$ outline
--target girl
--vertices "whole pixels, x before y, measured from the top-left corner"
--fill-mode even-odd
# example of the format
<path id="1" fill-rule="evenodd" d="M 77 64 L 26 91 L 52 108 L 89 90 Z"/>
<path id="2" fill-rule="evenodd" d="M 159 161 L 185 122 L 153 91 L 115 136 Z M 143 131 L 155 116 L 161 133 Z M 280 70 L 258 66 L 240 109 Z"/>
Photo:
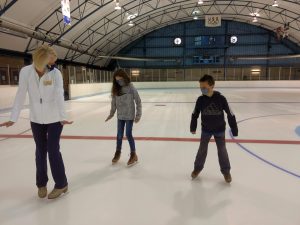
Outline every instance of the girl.
<path id="1" fill-rule="evenodd" d="M 48 180 L 47 169 L 47 155 L 48 153 L 52 175 L 55 182 L 55 186 L 53 190 L 48 196 L 50 200 L 58 197 L 63 193 L 67 192 L 68 188 L 67 178 L 65 172 L 64 164 L 60 150 L 60 138 L 64 125 L 73 123 L 66 120 L 66 116 L 64 104 L 63 87 L 63 81 L 61 73 L 58 69 L 54 68 L 51 70 L 47 69 L 47 64 L 53 64 L 57 58 L 54 49 L 47 45 L 42 45 L 36 49 L 33 55 L 33 64 L 23 67 L 20 72 L 19 79 L 19 85 L 11 114 L 10 121 L 0 124 L 0 126 L 10 127 L 17 121 L 27 93 L 29 96 L 29 101 L 31 128 L 36 146 L 36 184 L 38 188 L 38 196 L 44 199 L 47 195 L 47 184 Z"/>
<path id="2" fill-rule="evenodd" d="M 127 164 L 129 166 L 135 164 L 138 160 L 136 153 L 135 142 L 132 134 L 133 122 L 137 123 L 140 121 L 142 113 L 142 107 L 141 100 L 138 93 L 136 89 L 131 82 L 129 77 L 125 71 L 120 69 L 114 73 L 112 90 L 111 93 L 112 97 L 111 108 L 110 114 L 106 120 L 107 121 L 111 119 L 114 115 L 117 109 L 118 126 L 117 139 L 117 145 L 115 155 L 112 161 L 113 163 L 117 163 L 119 160 L 121 155 L 122 143 L 124 132 L 125 124 L 126 126 L 126 136 L 128 140 L 130 146 L 131 152 L 130 158 Z M 134 109 L 136 104 L 136 110 Z"/>

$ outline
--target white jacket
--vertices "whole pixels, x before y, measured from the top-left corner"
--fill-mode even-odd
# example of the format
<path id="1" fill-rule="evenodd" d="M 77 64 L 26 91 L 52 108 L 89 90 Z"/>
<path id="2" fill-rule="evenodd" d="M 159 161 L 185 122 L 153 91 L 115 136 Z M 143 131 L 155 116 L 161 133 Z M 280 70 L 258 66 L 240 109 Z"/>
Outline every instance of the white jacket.
<path id="1" fill-rule="evenodd" d="M 33 63 L 32 65 L 26 66 L 21 69 L 19 79 L 19 85 L 17 93 L 15 99 L 10 119 L 11 121 L 15 122 L 18 120 L 20 112 L 23 107 L 25 100 L 27 92 L 29 96 L 30 120 L 35 123 L 44 124 L 48 124 L 66 120 L 66 116 L 64 102 L 64 98 L 63 81 L 61 72 L 56 68 L 51 71 L 47 71 L 40 79 L 35 69 Z"/>

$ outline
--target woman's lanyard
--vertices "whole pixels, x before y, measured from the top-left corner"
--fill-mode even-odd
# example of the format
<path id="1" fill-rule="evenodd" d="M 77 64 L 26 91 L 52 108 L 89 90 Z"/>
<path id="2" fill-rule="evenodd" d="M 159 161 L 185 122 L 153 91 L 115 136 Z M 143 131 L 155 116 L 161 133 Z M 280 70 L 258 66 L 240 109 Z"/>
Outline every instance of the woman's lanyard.
<path id="1" fill-rule="evenodd" d="M 36 79 L 37 83 L 38 90 L 40 98 L 40 104 L 44 103 L 43 102 L 40 90 L 40 83 L 41 79 L 46 73 L 46 72 L 41 76 L 40 77 L 35 69 L 34 68 L 35 74 L 36 72 L 35 77 L 37 74 L 38 79 Z"/>

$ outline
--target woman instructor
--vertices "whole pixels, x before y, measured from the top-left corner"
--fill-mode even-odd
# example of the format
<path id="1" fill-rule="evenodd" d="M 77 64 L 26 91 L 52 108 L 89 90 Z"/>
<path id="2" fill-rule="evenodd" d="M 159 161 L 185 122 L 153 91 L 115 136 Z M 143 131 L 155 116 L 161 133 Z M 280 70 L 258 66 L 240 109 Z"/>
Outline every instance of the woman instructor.
<path id="1" fill-rule="evenodd" d="M 47 45 L 42 45 L 36 49 L 33 55 L 33 64 L 23 67 L 20 72 L 19 79 L 19 85 L 11 114 L 10 121 L 0 124 L 0 126 L 10 127 L 18 120 L 20 112 L 24 104 L 27 92 L 29 96 L 29 103 L 31 127 L 36 147 L 36 184 L 38 188 L 38 196 L 44 199 L 47 195 L 47 184 L 48 180 L 47 169 L 47 154 L 48 154 L 50 166 L 55 185 L 54 189 L 48 196 L 49 199 L 55 199 L 68 190 L 68 182 L 66 177 L 64 164 L 60 150 L 60 138 L 64 125 L 74 123 L 67 121 L 64 104 L 63 87 L 63 81 L 61 72 L 55 68 L 50 70 L 47 67 L 56 56 L 54 49 Z"/>

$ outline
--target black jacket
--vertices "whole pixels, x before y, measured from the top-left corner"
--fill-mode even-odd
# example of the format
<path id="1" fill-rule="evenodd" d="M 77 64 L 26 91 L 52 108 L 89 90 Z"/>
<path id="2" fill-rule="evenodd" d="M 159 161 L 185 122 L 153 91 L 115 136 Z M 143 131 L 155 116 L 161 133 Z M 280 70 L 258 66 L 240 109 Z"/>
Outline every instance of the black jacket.
<path id="1" fill-rule="evenodd" d="M 225 97 L 218 92 L 216 90 L 213 95 L 210 97 L 203 95 L 199 97 L 196 103 L 194 111 L 192 115 L 190 127 L 190 132 L 195 132 L 197 128 L 197 121 L 201 112 L 202 130 L 208 132 L 224 132 L 226 128 L 226 123 L 224 117 L 224 111 L 226 112 L 230 128 L 231 128 L 233 136 L 238 136 L 238 129 L 236 120 L 235 116 L 231 110 Z"/>

